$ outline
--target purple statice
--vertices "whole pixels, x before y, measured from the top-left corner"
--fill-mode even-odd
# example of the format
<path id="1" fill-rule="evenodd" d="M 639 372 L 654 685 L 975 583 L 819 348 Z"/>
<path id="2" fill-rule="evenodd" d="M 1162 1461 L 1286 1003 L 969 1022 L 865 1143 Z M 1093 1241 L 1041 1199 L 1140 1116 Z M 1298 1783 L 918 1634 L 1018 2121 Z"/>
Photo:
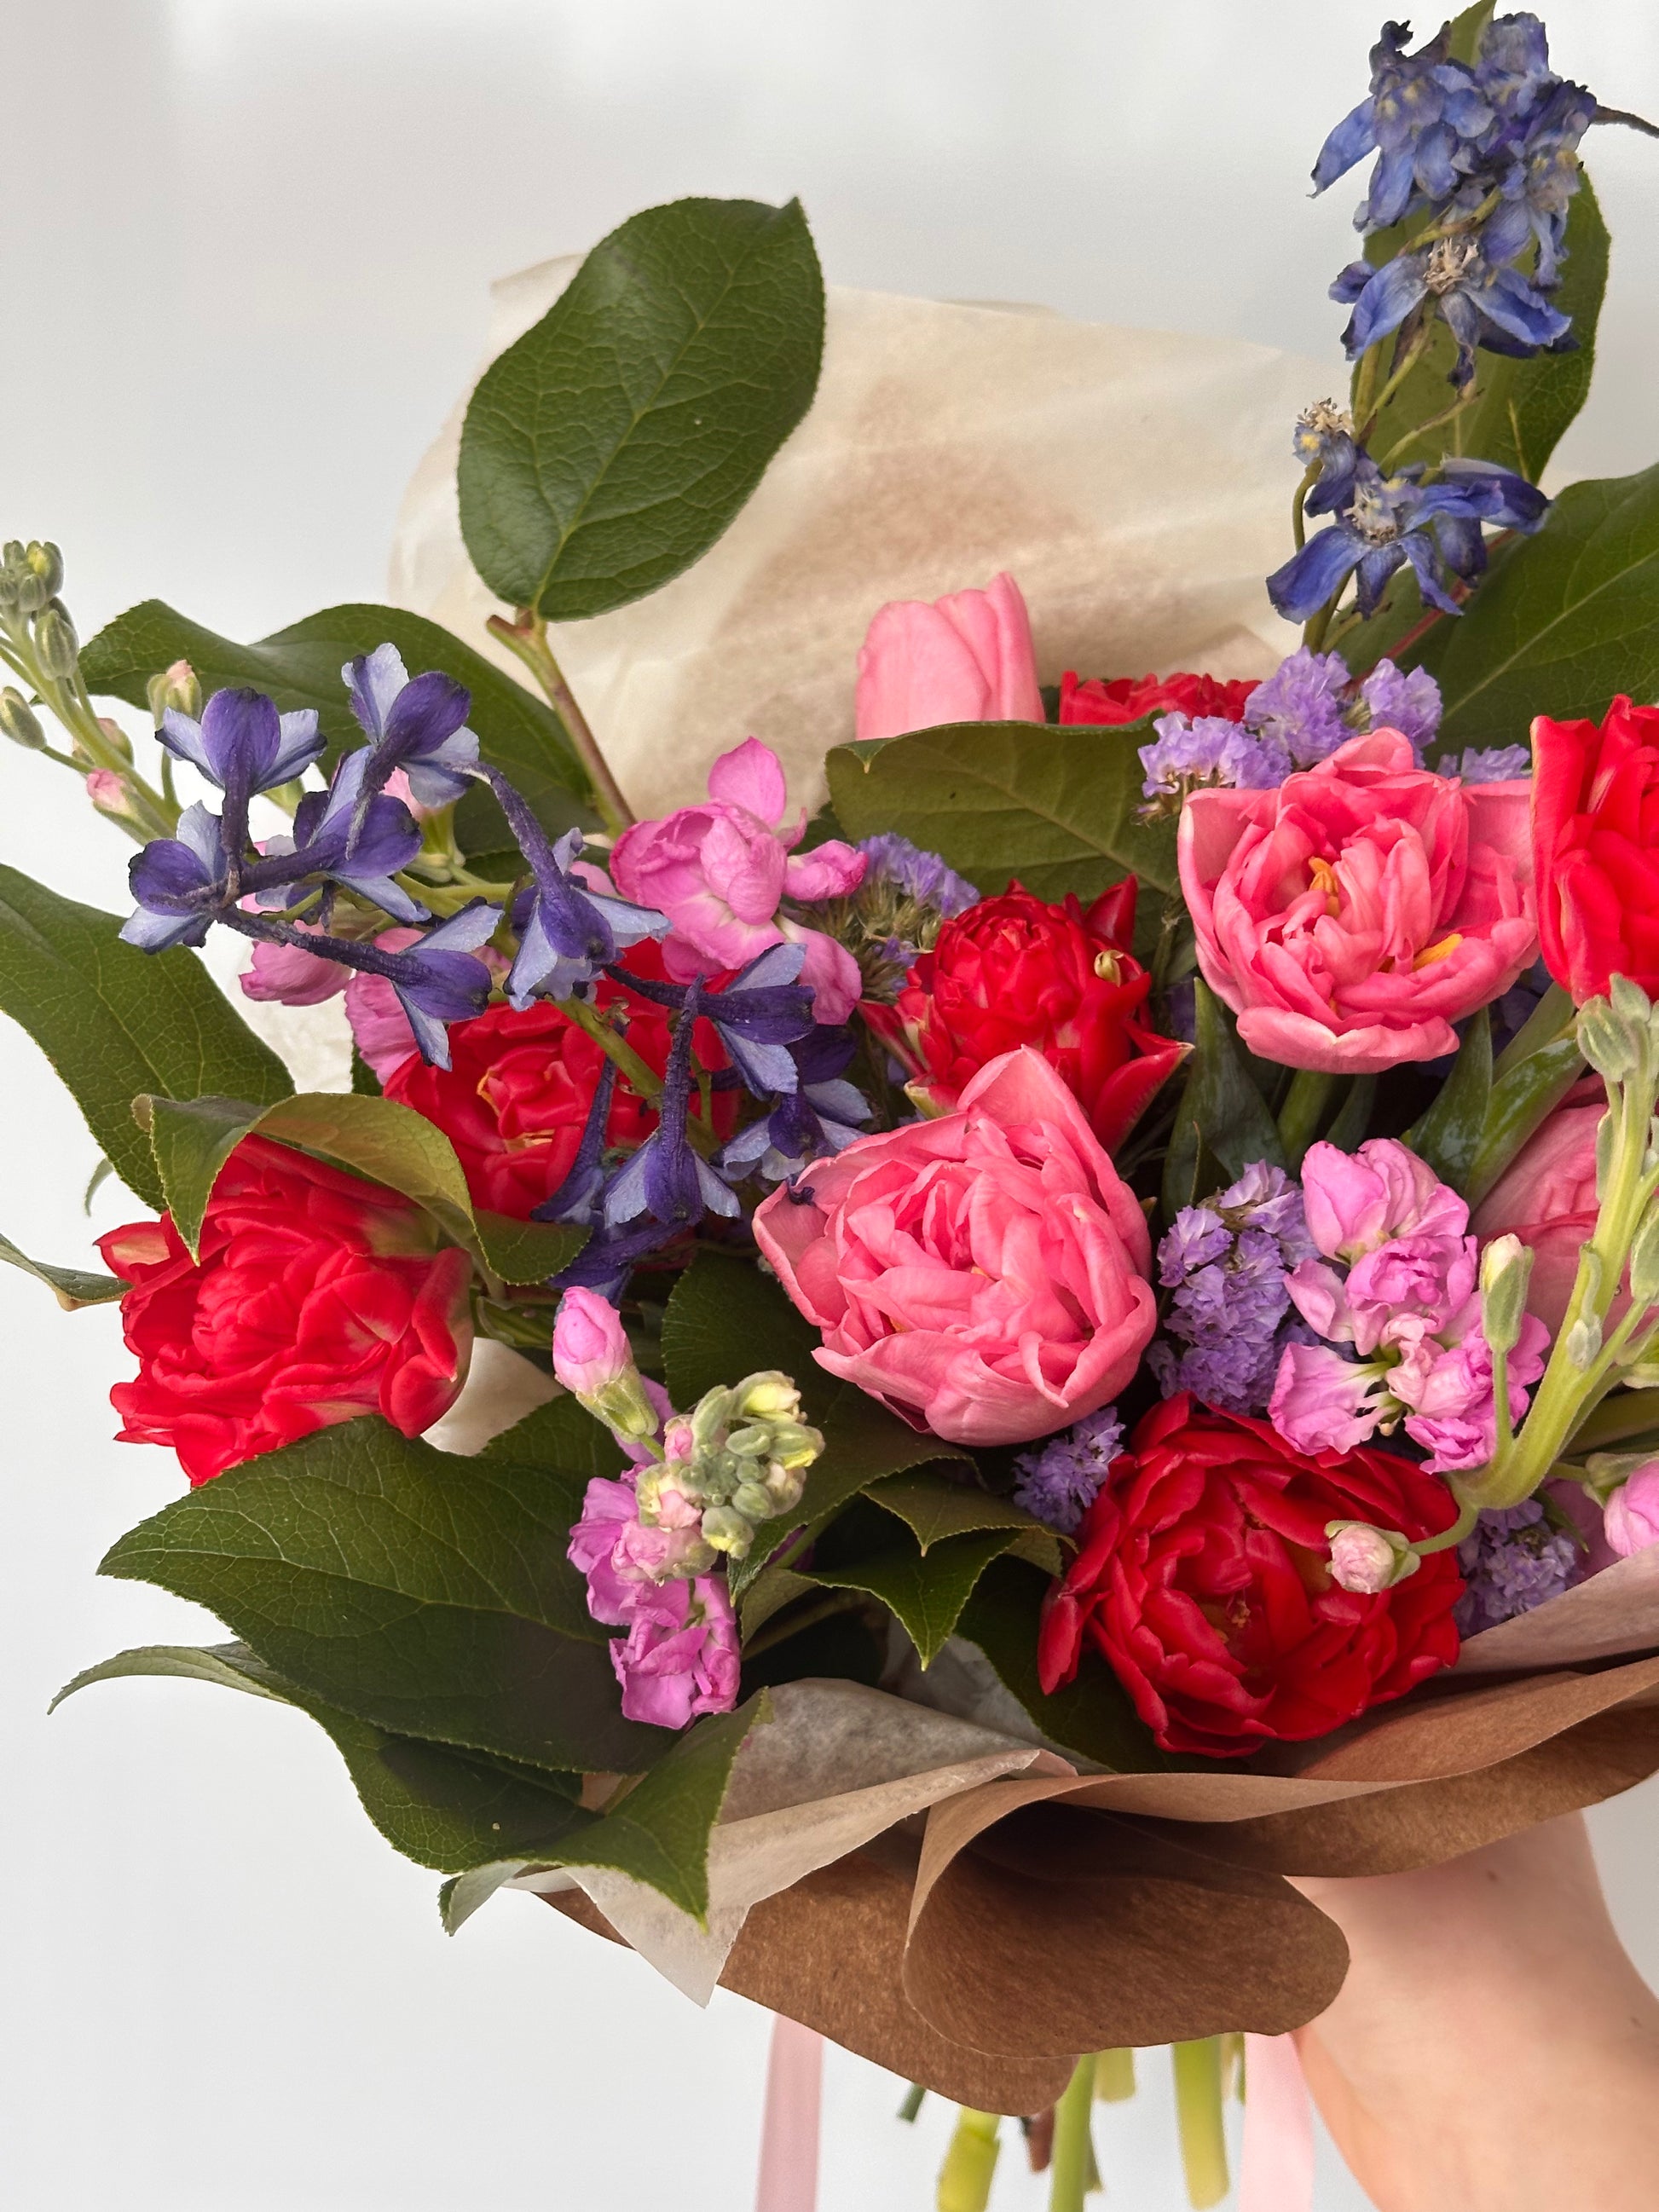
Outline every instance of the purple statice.
<path id="1" fill-rule="evenodd" d="M 1174 811 L 1192 788 L 1215 785 L 1249 789 L 1277 788 L 1293 766 L 1283 745 L 1273 738 L 1259 738 L 1241 724 L 1219 717 L 1192 717 L 1170 713 L 1153 722 L 1157 741 L 1139 750 L 1145 775 L 1142 790 L 1150 805 L 1142 811 L 1151 814 Z"/>
<path id="2" fill-rule="evenodd" d="M 884 831 L 860 841 L 856 848 L 866 855 L 869 864 L 864 880 L 866 884 L 884 884 L 902 897 L 949 919 L 979 902 L 980 891 L 951 869 L 939 854 L 918 847 L 897 833 Z"/>
<path id="3" fill-rule="evenodd" d="M 1123 1426 L 1112 1406 L 1083 1417 L 1068 1430 L 1045 1441 L 1041 1446 L 1019 1455 L 1014 1462 L 1020 1474 L 1013 1492 L 1014 1502 L 1061 1534 L 1073 1534 L 1098 1492 L 1121 1445 Z"/>
<path id="4" fill-rule="evenodd" d="M 1351 674 L 1340 653 L 1317 653 L 1304 647 L 1290 655 L 1273 675 L 1256 687 L 1245 704 L 1245 726 L 1260 738 L 1282 751 L 1292 767 L 1304 769 L 1324 759 L 1355 732 L 1346 716 Z"/>
<path id="5" fill-rule="evenodd" d="M 1437 732 L 1443 708 L 1438 684 L 1425 669 L 1401 672 L 1390 659 L 1380 660 L 1358 686 L 1357 726 L 1367 729 L 1393 729 L 1406 736 L 1413 744 L 1419 767 L 1423 763 L 1425 748 Z"/>
<path id="6" fill-rule="evenodd" d="M 1459 1632 L 1466 1637 L 1523 1613 L 1562 1593 L 1581 1577 L 1582 1555 L 1571 1535 L 1553 1527 L 1535 1496 L 1512 1508 L 1482 1510 L 1474 1531 L 1458 1547 L 1459 1563 L 1466 1580 L 1466 1592 L 1456 1610 Z"/>
<path id="7" fill-rule="evenodd" d="M 1147 1357 L 1166 1398 L 1185 1389 L 1218 1408 L 1248 1413 L 1265 1412 L 1288 1332 L 1296 1328 L 1285 1283 L 1286 1273 L 1316 1250 L 1306 1228 L 1300 1189 L 1282 1169 L 1256 1162 L 1225 1190 L 1201 1205 L 1182 1209 L 1158 1249 L 1159 1280 L 1172 1293 L 1164 1318 L 1165 1331 L 1187 1347 L 1178 1353 L 1170 1343 L 1154 1343 Z"/>
<path id="8" fill-rule="evenodd" d="M 1438 763 L 1441 774 L 1460 776 L 1465 783 L 1483 783 L 1522 780 L 1531 776 L 1532 761 L 1529 749 L 1522 744 L 1486 748 L 1465 748 L 1460 758 L 1455 762 L 1449 757 Z"/>

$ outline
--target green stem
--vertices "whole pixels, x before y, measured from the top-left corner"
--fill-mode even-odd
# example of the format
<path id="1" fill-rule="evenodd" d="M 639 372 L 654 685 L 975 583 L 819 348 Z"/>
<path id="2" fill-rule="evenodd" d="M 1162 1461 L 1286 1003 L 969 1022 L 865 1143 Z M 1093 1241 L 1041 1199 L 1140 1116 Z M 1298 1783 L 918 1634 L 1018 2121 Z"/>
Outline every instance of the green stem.
<path id="1" fill-rule="evenodd" d="M 1316 461 L 1309 465 L 1293 495 L 1291 514 L 1292 530 L 1296 550 L 1299 551 L 1304 547 L 1306 538 L 1304 511 L 1306 498 L 1318 479 L 1321 465 Z"/>
<path id="2" fill-rule="evenodd" d="M 1309 1147 L 1314 1140 L 1334 1091 L 1337 1078 L 1322 1071 L 1301 1069 L 1296 1072 L 1278 1116 L 1279 1129 L 1291 1173 L 1297 1172 Z"/>
<path id="3" fill-rule="evenodd" d="M 1228 2192 L 1229 2179 L 1222 2112 L 1222 2090 L 1219 2038 L 1176 2043 L 1171 2047 L 1182 2154 L 1189 2202 L 1199 2212 L 1219 2203 Z"/>
<path id="4" fill-rule="evenodd" d="M 532 610 L 524 610 L 516 624 L 494 615 L 488 619 L 488 629 L 528 665 L 560 720 L 590 781 L 599 810 L 612 836 L 619 836 L 635 818 L 549 645 L 545 620 Z"/>
<path id="5" fill-rule="evenodd" d="M 562 1009 L 575 1024 L 585 1030 L 599 1046 L 641 1097 L 653 1104 L 661 1097 L 662 1080 L 592 1006 L 574 994 L 561 1002 Z"/>
<path id="6" fill-rule="evenodd" d="M 1397 365 L 1384 384 L 1370 408 L 1368 418 L 1361 425 L 1356 416 L 1356 440 L 1363 444 L 1373 434 L 1382 411 L 1424 356 L 1434 327 L 1425 321 L 1407 347 Z"/>
<path id="7" fill-rule="evenodd" d="M 1000 2151 L 1000 2116 L 965 2107 L 961 2110 L 939 2178 L 936 2202 L 939 2212 L 985 2212 Z"/>
<path id="8" fill-rule="evenodd" d="M 897 2117 L 902 2121 L 913 2124 L 918 2117 L 927 2093 L 923 2086 L 912 2082 L 898 2109 Z"/>
<path id="9" fill-rule="evenodd" d="M 1083 2212 L 1092 2160 L 1091 2126 L 1095 2069 L 1093 2055 L 1079 2058 L 1072 2077 L 1055 2109 L 1049 2212 Z"/>
<path id="10" fill-rule="evenodd" d="M 1445 428 L 1458 419 L 1479 395 L 1475 388 L 1472 387 L 1445 410 L 1409 431 L 1392 447 L 1379 463 L 1385 474 L 1391 473 L 1395 464 L 1410 447 L 1438 429 Z"/>
<path id="11" fill-rule="evenodd" d="M 1136 2094 L 1134 2053 L 1131 2047 L 1110 2050 L 1097 2054 L 1095 2061 L 1094 2093 L 1097 2100 L 1109 2102 L 1127 2101 Z"/>

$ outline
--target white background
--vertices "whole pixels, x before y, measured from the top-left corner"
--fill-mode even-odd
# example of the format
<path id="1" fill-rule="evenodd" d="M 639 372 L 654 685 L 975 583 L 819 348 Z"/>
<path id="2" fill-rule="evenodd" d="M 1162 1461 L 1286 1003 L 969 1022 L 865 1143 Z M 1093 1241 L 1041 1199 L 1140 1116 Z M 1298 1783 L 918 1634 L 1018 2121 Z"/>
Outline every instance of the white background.
<path id="1" fill-rule="evenodd" d="M 1030 299 L 1085 317 L 1232 334 L 1324 355 L 1340 379 L 1325 283 L 1352 252 L 1350 185 L 1310 205 L 1305 173 L 1325 130 L 1361 94 L 1379 7 L 1324 0 L 0 0 L 5 93 L 0 153 L 0 534 L 58 539 L 82 633 L 151 594 L 234 636 L 260 635 L 330 602 L 379 597 L 400 488 L 477 357 L 491 277 L 591 241 L 636 207 L 690 191 L 804 198 L 833 280 L 935 296 Z M 498 1899 L 453 1943 L 438 1931 L 432 1878 L 394 1856 L 364 1821 L 331 1747 L 299 1716 L 192 1684 L 100 1686 L 46 1722 L 46 1698 L 77 1668 L 130 1643 L 213 1636 L 204 1619 L 152 1589 L 93 1579 L 106 1543 L 179 1487 L 170 1457 L 112 1443 L 106 1387 L 126 1366 L 112 1313 L 62 1316 L 39 1286 L 8 1273 L 0 1290 L 6 1407 L 0 1681 L 5 1735 L 0 1988 L 0 2190 L 21 2212 L 521 2212 L 743 2209 L 750 2200 L 766 2021 L 724 1996 L 707 2015 L 529 1899 Z M 1601 131 L 1590 149 L 1616 244 L 1596 394 L 1561 454 L 1565 475 L 1626 472 L 1659 455 L 1659 146 Z M 26 1248 L 67 1262 L 88 1259 L 79 1199 L 94 1149 L 39 1054 L 9 1027 L 0 1036 L 0 1227 Z M 895 2084 L 837 2053 L 830 2068 L 824 2212 L 923 2212 L 945 2118 L 894 2125 Z M 66 892 L 118 907 L 128 848 L 60 771 L 13 753 L 0 763 L 0 855 Z M 1642 0 L 1574 0 L 1557 10 L 1557 61 L 1613 105 L 1659 112 L 1659 21 Z M 1174 2212 L 1179 2192 L 1160 2093 L 1102 2116 L 1102 2161 L 1121 2212 Z M 1649 1974 L 1659 1972 L 1650 1786 L 1595 1817 L 1620 1923 Z M 1045 2201 L 1010 2148 L 994 2202 L 1004 2212 Z M 1320 2212 L 1353 2212 L 1361 2198 L 1328 2162 Z M 137 1210 L 107 1188 L 93 1208 L 99 1230 Z"/>

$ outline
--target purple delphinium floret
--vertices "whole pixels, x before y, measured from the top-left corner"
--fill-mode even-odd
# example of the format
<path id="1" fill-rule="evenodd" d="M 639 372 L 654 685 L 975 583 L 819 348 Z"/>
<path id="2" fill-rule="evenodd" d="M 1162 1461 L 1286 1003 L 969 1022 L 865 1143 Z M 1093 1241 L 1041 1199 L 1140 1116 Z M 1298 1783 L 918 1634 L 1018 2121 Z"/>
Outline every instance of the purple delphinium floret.
<path id="1" fill-rule="evenodd" d="M 1178 1354 L 1171 1344 L 1154 1344 L 1148 1360 L 1166 1398 L 1185 1389 L 1212 1406 L 1239 1413 L 1260 1413 L 1267 1407 L 1283 1345 L 1294 1324 L 1285 1280 L 1287 1272 L 1315 1250 L 1306 1229 L 1300 1190 L 1281 1168 L 1255 1162 L 1229 1188 L 1202 1205 L 1182 1209 L 1158 1248 L 1159 1279 L 1172 1293 L 1164 1322 L 1167 1334 L 1187 1347 Z"/>
<path id="2" fill-rule="evenodd" d="M 897 833 L 883 831 L 859 842 L 857 849 L 866 854 L 869 863 L 865 882 L 886 881 L 917 903 L 929 907 L 946 919 L 965 911 L 979 902 L 980 891 L 950 867 L 939 854 L 918 847 Z"/>
<path id="3" fill-rule="evenodd" d="M 1583 1557 L 1571 1535 L 1551 1527 L 1540 1500 L 1534 1497 L 1512 1508 L 1483 1510 L 1473 1532 L 1458 1547 L 1459 1562 L 1466 1580 L 1466 1590 L 1456 1612 L 1460 1632 L 1466 1637 L 1527 1612 L 1563 1592 L 1580 1577 Z"/>
<path id="4" fill-rule="evenodd" d="M 1111 1464 L 1121 1450 L 1123 1426 L 1112 1406 L 1082 1418 L 1069 1429 L 1015 1459 L 1019 1475 L 1013 1492 L 1014 1502 L 1063 1535 L 1073 1534 L 1101 1488 Z"/>

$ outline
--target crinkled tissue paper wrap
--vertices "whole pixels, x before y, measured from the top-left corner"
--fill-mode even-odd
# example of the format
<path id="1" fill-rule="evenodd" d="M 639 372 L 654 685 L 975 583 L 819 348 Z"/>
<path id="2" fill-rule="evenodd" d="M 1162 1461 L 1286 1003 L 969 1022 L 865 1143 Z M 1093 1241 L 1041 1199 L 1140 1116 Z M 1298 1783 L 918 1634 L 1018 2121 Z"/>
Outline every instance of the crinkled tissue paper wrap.
<path id="1" fill-rule="evenodd" d="M 1460 1668 L 1316 1744 L 1277 1746 L 1248 1765 L 1112 1775 L 1043 1742 L 970 1645 L 956 1641 L 899 1696 L 843 1681 L 807 1680 L 772 1690 L 773 1717 L 744 1745 L 711 1848 L 706 1928 L 647 1887 L 605 1868 L 526 1871 L 514 1879 L 593 1931 L 630 1945 L 699 2002 L 720 1983 L 799 2020 L 891 2070 L 978 2109 L 1030 2112 L 1054 2100 L 1079 2051 L 1186 2039 L 1237 2027 L 1278 2034 L 1316 2015 L 1334 1996 L 1347 1964 L 1340 1933 L 1286 1877 L 1381 1874 L 1437 1862 L 1613 1795 L 1659 1770 L 1659 1658 L 1625 1656 L 1659 1644 L 1655 1569 L 1638 1556 L 1533 1614 L 1470 1640 Z M 543 1373 L 503 1346 L 483 1343 L 465 1393 L 429 1440 L 471 1452 L 555 1391 Z"/>
<path id="2" fill-rule="evenodd" d="M 1630 1656 L 1659 1646 L 1659 1552 L 1470 1641 L 1455 1671 L 1328 1740 L 1201 1771 L 1100 1775 L 1042 1742 L 969 1645 L 954 1644 L 900 1696 L 841 1681 L 804 1681 L 772 1692 L 773 1718 L 744 1747 L 712 1847 L 707 1927 L 611 1869 L 528 1870 L 516 1879 L 589 1929 L 632 1946 L 700 2002 L 719 1981 L 962 2103 L 1027 2113 L 1054 2101 L 1078 2052 L 1247 2028 L 1273 2034 L 1316 2015 L 1339 1988 L 1346 1961 L 1340 1934 L 1285 1877 L 1378 1873 L 1431 1863 L 1615 1793 L 1659 1768 L 1659 1659 Z M 1267 609 L 1261 578 L 1285 556 L 1291 417 L 1329 384 L 1316 363 L 1242 343 L 1073 323 L 1041 311 L 923 301 L 832 288 L 819 396 L 727 534 L 696 567 L 643 602 L 556 631 L 556 649 L 636 810 L 654 815 L 702 797 L 708 763 L 750 732 L 781 754 L 797 799 L 819 798 L 824 750 L 851 734 L 854 658 L 871 615 L 888 599 L 935 597 L 1011 569 L 1030 601 L 1042 679 L 1195 667 L 1232 677 L 1266 674 L 1296 640 Z M 392 594 L 520 673 L 483 627 L 495 606 L 465 558 L 453 480 L 463 402 L 410 483 L 393 553 Z M 555 1386 L 511 1351 L 481 1342 L 467 1390 L 432 1441 L 469 1452 L 545 1399 Z M 339 1000 L 310 1010 L 247 1007 L 307 1087 L 348 1088 L 348 1042 Z M 541 316 L 577 266 L 574 258 L 543 264 L 495 287 L 491 358 Z"/>

